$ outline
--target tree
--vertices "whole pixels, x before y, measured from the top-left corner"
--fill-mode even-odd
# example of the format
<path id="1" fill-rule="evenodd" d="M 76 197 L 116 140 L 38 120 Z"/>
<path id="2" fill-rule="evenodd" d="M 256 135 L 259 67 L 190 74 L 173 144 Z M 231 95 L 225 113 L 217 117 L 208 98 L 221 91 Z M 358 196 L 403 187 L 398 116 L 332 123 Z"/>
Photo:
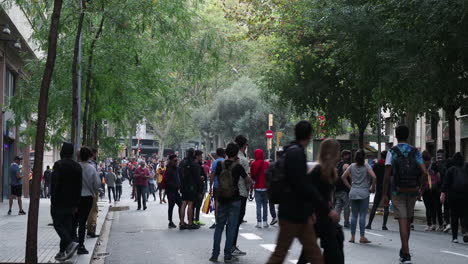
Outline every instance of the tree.
<path id="1" fill-rule="evenodd" d="M 46 65 L 43 75 L 38 106 L 37 132 L 35 142 L 35 156 L 33 172 L 32 190 L 28 215 L 27 237 L 26 244 L 26 255 L 25 262 L 28 264 L 32 264 L 37 263 L 37 235 L 38 223 L 40 183 L 42 172 L 43 154 L 44 150 L 46 122 L 47 118 L 47 109 L 49 89 L 52 79 L 56 57 L 57 43 L 62 5 L 62 0 L 54 0 L 54 6 L 51 18 L 50 30 L 48 42 L 48 51 Z"/>

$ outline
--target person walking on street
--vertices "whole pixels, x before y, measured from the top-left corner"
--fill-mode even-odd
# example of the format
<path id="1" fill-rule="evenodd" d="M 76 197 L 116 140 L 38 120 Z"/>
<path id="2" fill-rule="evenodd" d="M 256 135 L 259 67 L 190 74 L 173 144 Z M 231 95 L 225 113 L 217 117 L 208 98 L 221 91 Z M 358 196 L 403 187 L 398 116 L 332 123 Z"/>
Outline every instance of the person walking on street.
<path id="1" fill-rule="evenodd" d="M 160 203 L 167 203 L 165 189 L 162 183 L 163 182 L 163 178 L 166 170 L 165 161 L 163 160 L 161 160 L 159 165 L 157 169 L 157 190 L 159 190 L 159 193 Z"/>
<path id="2" fill-rule="evenodd" d="M 212 193 L 214 198 L 215 207 L 214 213 L 216 217 L 217 207 L 217 203 L 218 205 L 217 198 L 217 189 L 219 184 L 218 180 L 218 176 L 216 172 L 217 163 L 225 160 L 225 150 L 222 148 L 218 148 L 216 151 L 216 158 L 212 163 L 210 178 L 210 193 Z M 214 229 L 216 227 L 216 223 L 212 223 L 214 224 L 210 227 L 210 229 Z"/>
<path id="3" fill-rule="evenodd" d="M 77 215 L 74 221 L 74 228 L 73 228 L 75 236 L 78 228 L 78 239 L 79 245 L 77 254 L 89 254 L 88 250 L 84 247 L 84 242 L 86 230 L 86 222 L 92 207 L 94 197 L 98 191 L 101 186 L 101 183 L 97 172 L 95 168 L 88 162 L 93 156 L 92 150 L 84 145 L 80 150 L 80 163 L 82 170 L 82 185 L 80 202 Z"/>
<path id="4" fill-rule="evenodd" d="M 110 169 L 109 167 L 109 171 L 107 174 L 106 180 L 108 193 L 109 201 L 109 203 L 112 203 L 112 198 L 113 197 L 114 198 L 114 202 L 116 201 L 115 184 L 117 176 L 116 175 L 114 172 L 112 166 Z M 111 193 L 112 191 L 112 196 L 111 198 Z"/>
<path id="5" fill-rule="evenodd" d="M 98 212 L 98 207 L 97 203 L 99 198 L 97 193 L 96 193 L 93 198 L 93 202 L 92 207 L 87 220 L 87 237 L 91 238 L 95 238 L 97 237 L 96 232 L 96 228 Z M 93 156 L 89 161 L 90 164 L 94 167 L 98 174 L 99 174 L 98 168 L 97 157 L 97 149 L 93 148 L 91 148 Z"/>
<path id="6" fill-rule="evenodd" d="M 52 172 L 49 165 L 48 167 L 47 165 L 46 170 L 44 173 L 44 197 L 46 198 L 50 198 L 51 179 L 51 176 Z"/>
<path id="7" fill-rule="evenodd" d="M 207 177 L 204 170 L 202 160 L 203 162 L 203 152 L 200 150 L 196 150 L 195 153 L 195 161 L 200 167 L 200 177 L 198 180 L 198 184 L 197 190 L 198 194 L 196 198 L 197 198 L 194 204 L 194 224 L 198 225 L 199 226 L 203 226 L 206 224 L 200 221 L 200 213 L 206 191 L 205 184 L 205 180 Z"/>
<path id="8" fill-rule="evenodd" d="M 201 169 L 199 165 L 195 160 L 195 150 L 191 147 L 187 152 L 187 157 L 181 162 L 180 166 L 180 170 L 182 186 L 181 188 L 182 194 L 182 204 L 180 208 L 180 230 L 189 229 L 199 229 L 200 226 L 193 224 L 194 216 L 194 202 L 196 201 L 198 193 L 197 192 L 198 184 L 200 180 L 200 171 Z M 186 209 L 187 211 L 188 225 L 185 222 Z"/>
<path id="9" fill-rule="evenodd" d="M 307 121 L 300 121 L 295 127 L 295 139 L 290 146 L 285 147 L 284 170 L 284 178 L 282 183 L 284 187 L 280 196 L 278 216 L 279 216 L 279 232 L 275 249 L 266 264 L 282 264 L 294 239 L 298 238 L 302 245 L 306 261 L 315 264 L 323 264 L 324 262 L 321 251 L 317 244 L 317 238 L 314 226 L 314 210 L 311 208 L 320 208 L 321 214 L 326 215 L 337 222 L 339 218 L 336 212 L 327 207 L 320 207 L 319 198 L 314 190 L 314 187 L 307 176 L 307 159 L 305 149 L 309 144 L 312 137 L 312 125 Z"/>
<path id="10" fill-rule="evenodd" d="M 425 231 L 444 231 L 443 223 L 442 210 L 442 206 L 440 200 L 440 174 L 437 170 L 437 166 L 434 162 L 431 166 L 431 154 L 427 151 L 423 151 L 422 156 L 423 160 L 426 167 L 431 180 L 424 185 L 421 190 L 421 195 L 423 199 L 426 210 L 426 216 L 427 226 Z M 437 229 L 437 219 L 440 226 Z"/>
<path id="11" fill-rule="evenodd" d="M 385 171 L 385 160 L 387 155 L 387 151 L 381 151 L 381 157 L 375 165 L 374 163 L 373 170 L 377 178 L 376 191 L 373 202 L 373 206 L 370 213 L 368 223 L 365 229 L 372 229 L 372 223 L 375 216 L 376 212 L 382 201 L 383 189 L 383 183 Z M 384 206 L 384 212 L 383 219 L 382 230 L 388 230 L 387 226 L 387 222 L 389 214 L 389 206 Z"/>
<path id="12" fill-rule="evenodd" d="M 446 174 L 447 174 L 448 170 L 451 166 L 449 165 L 450 161 L 446 159 L 446 155 L 444 150 L 442 149 L 438 149 L 436 153 L 436 172 L 439 172 L 440 176 L 440 186 L 442 186 L 444 182 Z M 449 199 L 446 199 L 444 203 L 441 205 L 443 208 L 444 232 L 449 232 L 451 229 L 451 224 L 450 203 Z"/>
<path id="13" fill-rule="evenodd" d="M 50 176 L 50 190 L 48 190 L 51 200 L 51 215 L 54 228 L 60 238 L 60 252 L 54 257 L 58 261 L 64 261 L 71 258 L 78 248 L 78 243 L 73 242 L 73 216 L 78 210 L 80 202 L 82 186 L 82 169 L 80 165 L 72 159 L 74 151 L 73 144 L 64 142 L 62 146 L 60 154 L 61 160 L 55 162 L 53 169 Z"/>
<path id="14" fill-rule="evenodd" d="M 154 199 L 155 202 L 156 200 L 156 185 L 155 187 L 156 182 L 155 177 L 156 177 L 156 173 L 152 166 L 153 165 L 149 165 L 150 177 L 148 181 L 148 191 L 146 197 L 147 201 L 148 200 L 150 195 L 152 195 Z"/>
<path id="15" fill-rule="evenodd" d="M 121 173 L 121 170 L 117 171 L 115 184 L 116 186 L 116 201 L 120 201 L 120 200 L 122 193 L 122 189 L 123 177 Z"/>
<path id="16" fill-rule="evenodd" d="M 440 199 L 442 204 L 448 199 L 450 200 L 451 212 L 451 219 L 452 241 L 454 243 L 458 243 L 458 223 L 460 219 L 463 236 L 463 242 L 468 243 L 468 192 L 468 165 L 464 163 L 463 155 L 459 152 L 456 152 L 453 157 L 453 165 L 447 172 L 445 180 L 443 185 Z"/>
<path id="17" fill-rule="evenodd" d="M 255 161 L 251 165 L 251 169 L 250 173 L 254 182 L 255 196 L 256 205 L 257 221 L 256 228 L 268 227 L 268 199 L 266 181 L 265 176 L 265 172 L 268 168 L 269 164 L 268 162 L 264 160 L 264 152 L 260 149 L 256 149 L 254 153 L 255 157 Z M 263 209 L 263 215 L 261 214 Z"/>
<path id="18" fill-rule="evenodd" d="M 22 159 L 18 156 L 14 157 L 14 161 L 10 166 L 9 170 L 10 176 L 10 189 L 9 206 L 8 215 L 11 215 L 12 211 L 11 211 L 14 199 L 17 199 L 18 203 L 19 211 L 19 215 L 26 215 L 25 211 L 23 210 L 22 203 L 22 178 L 23 178 L 20 166 L 21 160 Z"/>
<path id="19" fill-rule="evenodd" d="M 350 221 L 349 223 L 350 216 L 350 208 L 349 191 L 350 191 L 347 187 L 343 182 L 342 178 L 341 178 L 343 174 L 347 169 L 351 163 L 351 151 L 347 150 L 343 150 L 341 153 L 341 159 L 338 163 L 336 167 L 338 172 L 338 179 L 335 185 L 335 208 L 337 213 L 341 216 L 342 210 L 344 214 L 344 228 L 350 228 Z"/>
<path id="20" fill-rule="evenodd" d="M 169 156 L 167 168 L 166 173 L 164 180 L 166 188 L 166 192 L 168 200 L 168 212 L 169 228 L 174 228 L 178 227 L 173 223 L 173 209 L 176 204 L 180 210 L 182 201 L 179 193 L 181 185 L 177 167 L 178 161 L 178 156 L 174 155 Z M 180 216 L 180 212 L 178 209 L 179 214 Z"/>
<path id="21" fill-rule="evenodd" d="M 146 167 L 146 165 L 144 161 L 140 161 L 140 166 L 136 169 L 135 170 L 133 175 L 134 179 L 134 184 L 136 187 L 136 196 L 138 205 L 137 210 L 141 210 L 143 203 L 143 210 L 147 210 L 146 201 L 146 194 L 148 186 L 148 180 L 150 176 L 149 170 Z"/>
<path id="22" fill-rule="evenodd" d="M 332 199 L 334 191 L 335 184 L 338 179 L 337 172 L 335 168 L 337 163 L 340 158 L 340 145 L 337 140 L 327 139 L 321 143 L 319 151 L 318 163 L 314 168 L 310 174 L 310 177 L 315 190 L 320 198 L 320 203 L 322 208 L 333 208 L 333 203 Z M 328 215 L 322 214 L 323 210 L 319 210 L 316 215 L 317 222 L 316 225 L 317 234 L 321 241 L 321 245 L 324 250 L 323 252 L 325 263 L 330 264 L 344 264 L 344 258 L 343 245 L 344 235 L 341 227 L 338 223 L 338 219 L 331 219 Z M 297 264 L 303 264 L 307 263 L 304 253 L 303 250 Z"/>
<path id="23" fill-rule="evenodd" d="M 351 238 L 349 242 L 354 243 L 357 223 L 359 216 L 360 238 L 359 243 L 371 243 L 365 236 L 366 215 L 369 207 L 369 195 L 375 191 L 376 176 L 372 168 L 367 164 L 365 164 L 365 153 L 362 148 L 355 153 L 355 163 L 351 164 L 342 176 L 343 183 L 350 189 L 349 197 L 351 202 L 352 215 L 351 220 Z M 351 178 L 351 185 L 348 179 L 348 177 Z M 372 185 L 368 184 L 372 181 Z"/>
<path id="24" fill-rule="evenodd" d="M 406 264 L 412 263 L 409 248 L 409 243 L 411 224 L 413 221 L 415 204 L 421 188 L 427 180 L 427 171 L 419 151 L 414 147 L 408 144 L 407 141 L 410 133 L 409 128 L 405 125 L 399 125 L 395 130 L 396 137 L 398 141 L 397 145 L 390 149 L 387 155 L 385 165 L 386 165 L 383 189 L 383 201 L 385 206 L 389 205 L 388 187 L 391 181 L 392 202 L 394 209 L 395 218 L 398 219 L 401 243 L 400 256 L 400 262 Z"/>
<path id="25" fill-rule="evenodd" d="M 216 263 L 220 254 L 220 246 L 222 234 L 224 230 L 224 226 L 226 226 L 226 238 L 224 250 L 224 263 L 231 263 L 238 260 L 233 254 L 233 248 L 236 229 L 238 224 L 241 207 L 241 198 L 239 190 L 239 179 L 241 178 L 245 179 L 248 184 L 252 183 L 243 166 L 239 164 L 238 159 L 239 146 L 235 143 L 229 143 L 226 148 L 227 160 L 222 161 L 217 163 L 216 168 L 216 174 L 219 178 L 219 183 L 217 192 L 218 204 L 216 219 L 217 224 L 215 229 L 212 255 L 209 260 Z"/>

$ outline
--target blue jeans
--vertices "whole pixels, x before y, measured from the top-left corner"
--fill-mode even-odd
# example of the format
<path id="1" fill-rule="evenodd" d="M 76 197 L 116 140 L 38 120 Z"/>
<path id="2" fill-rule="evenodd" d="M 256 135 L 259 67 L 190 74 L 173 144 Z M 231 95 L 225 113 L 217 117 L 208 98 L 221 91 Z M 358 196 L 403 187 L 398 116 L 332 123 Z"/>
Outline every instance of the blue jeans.
<path id="1" fill-rule="evenodd" d="M 237 226 L 241 205 L 241 201 L 233 201 L 235 202 L 225 203 L 219 202 L 218 204 L 216 218 L 216 226 L 214 234 L 214 239 L 212 257 L 218 258 L 220 251 L 220 246 L 222 234 L 224 230 L 224 226 L 226 225 L 226 238 L 224 252 L 224 258 L 227 259 L 231 258 L 232 254 L 232 250 L 235 233 Z"/>
<path id="2" fill-rule="evenodd" d="M 359 217 L 360 236 L 364 236 L 365 234 L 366 216 L 369 205 L 369 197 L 368 197 L 364 199 L 351 200 L 351 209 L 352 213 L 351 220 L 351 234 L 355 236 L 357 224 L 358 215 Z"/>
<path id="3" fill-rule="evenodd" d="M 268 198 L 267 191 L 259 191 L 255 190 L 256 211 L 257 217 L 257 222 L 262 222 L 262 208 L 263 210 L 263 221 L 266 222 L 268 221 Z"/>

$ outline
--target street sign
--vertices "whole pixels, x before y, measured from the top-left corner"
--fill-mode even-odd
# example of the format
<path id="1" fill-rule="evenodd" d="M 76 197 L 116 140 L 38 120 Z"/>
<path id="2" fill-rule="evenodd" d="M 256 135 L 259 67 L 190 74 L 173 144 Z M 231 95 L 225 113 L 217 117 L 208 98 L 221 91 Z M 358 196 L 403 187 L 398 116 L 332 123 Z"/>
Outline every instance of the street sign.
<path id="1" fill-rule="evenodd" d="M 272 127 L 273 125 L 273 114 L 269 114 L 268 117 L 268 123 L 269 127 Z"/>
<path id="2" fill-rule="evenodd" d="M 274 136 L 274 132 L 271 130 L 267 130 L 265 134 L 265 137 L 268 139 L 272 139 Z"/>

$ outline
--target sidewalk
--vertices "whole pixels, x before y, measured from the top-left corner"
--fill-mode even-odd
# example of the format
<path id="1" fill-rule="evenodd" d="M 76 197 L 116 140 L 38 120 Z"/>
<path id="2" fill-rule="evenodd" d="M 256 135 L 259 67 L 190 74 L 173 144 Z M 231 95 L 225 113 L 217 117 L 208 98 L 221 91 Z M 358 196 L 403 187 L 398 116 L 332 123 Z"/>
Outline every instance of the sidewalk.
<path id="1" fill-rule="evenodd" d="M 15 200 L 13 206 L 12 215 L 7 216 L 8 206 L 8 200 L 4 200 L 0 205 L 0 232 L 1 236 L 0 243 L 0 263 L 24 263 L 27 227 L 27 216 L 19 216 L 17 201 Z M 59 249 L 59 238 L 52 225 L 52 220 L 50 214 L 50 199 L 40 199 L 40 205 L 38 227 L 38 263 L 57 263 L 54 258 Z M 75 256 L 66 263 L 88 264 L 90 263 L 98 238 L 91 239 L 87 238 L 85 241 L 85 246 L 91 253 L 87 255 Z M 98 202 L 99 212 L 97 226 L 97 233 L 99 233 L 105 220 L 109 207 L 107 202 Z M 27 213 L 29 206 L 29 199 L 23 198 L 23 208 Z"/>

